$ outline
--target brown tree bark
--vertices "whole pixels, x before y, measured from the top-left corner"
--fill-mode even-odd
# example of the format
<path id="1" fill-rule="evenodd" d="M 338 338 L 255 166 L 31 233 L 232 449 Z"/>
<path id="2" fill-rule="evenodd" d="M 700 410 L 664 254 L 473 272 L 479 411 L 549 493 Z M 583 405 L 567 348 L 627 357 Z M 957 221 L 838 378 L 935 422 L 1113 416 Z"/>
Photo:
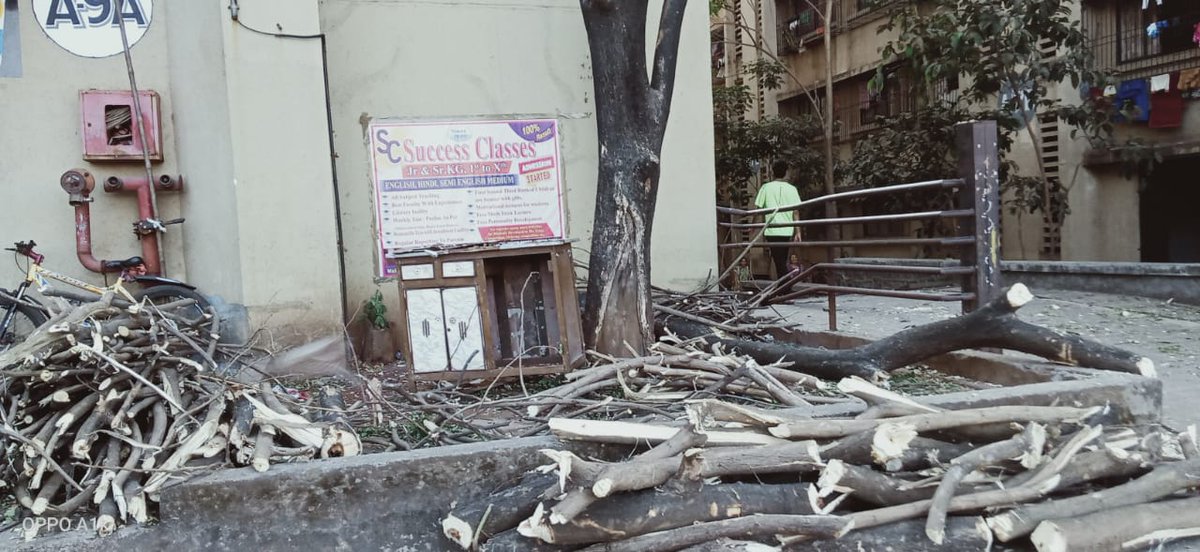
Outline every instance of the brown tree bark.
<path id="1" fill-rule="evenodd" d="M 660 171 L 660 155 L 673 92 L 677 54 L 687 0 L 664 0 L 651 74 L 646 65 L 646 3 L 609 0 L 580 0 L 592 60 L 599 142 L 599 172 L 583 323 L 588 347 L 608 354 L 628 355 L 627 345 L 640 353 L 653 341 L 653 317 L 650 293 L 650 242 Z"/>

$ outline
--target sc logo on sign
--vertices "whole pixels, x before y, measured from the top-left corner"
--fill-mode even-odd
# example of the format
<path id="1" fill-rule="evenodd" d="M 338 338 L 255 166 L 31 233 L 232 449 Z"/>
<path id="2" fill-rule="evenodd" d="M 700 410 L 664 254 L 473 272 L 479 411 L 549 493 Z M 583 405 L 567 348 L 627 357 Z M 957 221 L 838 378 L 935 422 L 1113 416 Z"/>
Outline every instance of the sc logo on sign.
<path id="1" fill-rule="evenodd" d="M 143 37 L 151 25 L 153 13 L 153 0 L 123 0 L 118 14 L 118 0 L 33 0 L 33 10 L 40 27 L 52 41 L 72 53 L 83 57 L 100 58 L 120 54 L 123 50 L 118 24 L 123 24 L 131 47 Z"/>

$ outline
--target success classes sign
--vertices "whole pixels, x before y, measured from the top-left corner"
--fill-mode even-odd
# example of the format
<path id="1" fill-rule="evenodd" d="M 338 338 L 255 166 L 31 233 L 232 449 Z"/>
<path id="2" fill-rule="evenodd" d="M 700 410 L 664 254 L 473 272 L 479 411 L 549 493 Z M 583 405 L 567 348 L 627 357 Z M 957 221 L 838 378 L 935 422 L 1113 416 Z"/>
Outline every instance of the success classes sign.
<path id="1" fill-rule="evenodd" d="M 375 193 L 376 219 L 379 236 L 381 276 L 395 276 L 396 268 L 388 255 L 432 247 L 555 238 L 564 236 L 563 189 L 561 179 L 557 120 L 551 119 L 432 121 L 373 120 L 368 129 Z"/>

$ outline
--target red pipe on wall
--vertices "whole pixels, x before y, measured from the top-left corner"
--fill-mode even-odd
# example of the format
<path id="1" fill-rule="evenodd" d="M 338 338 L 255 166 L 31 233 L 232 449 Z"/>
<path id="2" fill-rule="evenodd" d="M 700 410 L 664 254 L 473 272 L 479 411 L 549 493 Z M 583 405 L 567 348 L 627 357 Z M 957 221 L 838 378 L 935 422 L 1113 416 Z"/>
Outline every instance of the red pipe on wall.
<path id="1" fill-rule="evenodd" d="M 75 221 L 77 256 L 82 265 L 90 271 L 101 273 L 105 272 L 102 261 L 95 258 L 91 250 L 90 205 L 87 201 L 75 204 Z"/>
<path id="2" fill-rule="evenodd" d="M 148 180 L 144 178 L 133 177 L 124 179 L 113 176 L 104 181 L 104 190 L 109 193 L 127 192 L 131 191 L 136 192 L 139 212 L 139 220 L 144 221 L 158 218 L 153 208 Z M 158 251 L 158 238 L 157 231 L 139 235 L 142 248 L 142 257 L 145 263 L 147 273 L 155 275 L 161 274 L 161 266 Z M 169 176 L 163 175 L 153 182 L 158 191 L 181 191 L 183 186 L 182 178 L 177 179 Z M 90 256 L 90 224 L 85 238 L 89 244 L 88 249 Z M 77 214 L 77 247 L 80 239 L 80 233 Z M 84 262 L 81 254 L 80 261 Z"/>

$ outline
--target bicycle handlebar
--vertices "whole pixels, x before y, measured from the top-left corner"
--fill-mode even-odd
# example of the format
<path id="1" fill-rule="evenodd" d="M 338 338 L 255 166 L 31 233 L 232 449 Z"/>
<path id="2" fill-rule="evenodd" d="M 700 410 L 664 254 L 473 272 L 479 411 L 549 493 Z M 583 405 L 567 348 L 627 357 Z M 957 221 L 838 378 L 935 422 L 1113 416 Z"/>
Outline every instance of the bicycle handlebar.
<path id="1" fill-rule="evenodd" d="M 27 242 L 15 242 L 13 248 L 6 248 L 6 250 L 13 251 L 21 253 L 31 252 L 33 248 L 38 244 L 31 240 Z"/>
<path id="2" fill-rule="evenodd" d="M 6 248 L 6 250 L 15 252 L 18 254 L 28 257 L 38 263 L 40 263 L 45 257 L 33 251 L 37 244 L 32 240 L 26 242 L 15 242 L 13 248 Z"/>

